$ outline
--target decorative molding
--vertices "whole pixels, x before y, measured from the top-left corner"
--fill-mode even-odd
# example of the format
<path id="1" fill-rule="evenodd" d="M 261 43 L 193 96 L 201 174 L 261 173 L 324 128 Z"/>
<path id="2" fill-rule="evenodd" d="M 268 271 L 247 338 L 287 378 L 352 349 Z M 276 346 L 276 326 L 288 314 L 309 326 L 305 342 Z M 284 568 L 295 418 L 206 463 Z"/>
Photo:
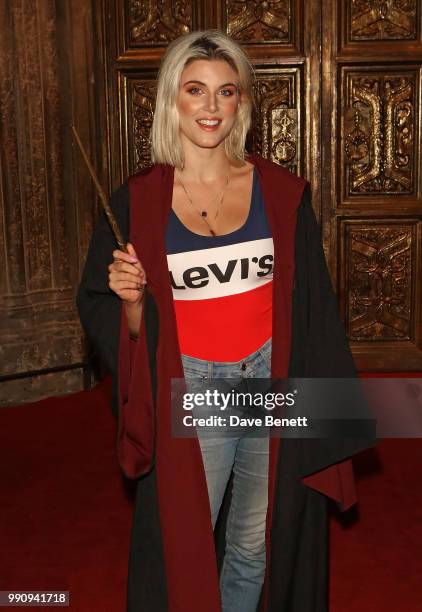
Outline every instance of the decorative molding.
<path id="1" fill-rule="evenodd" d="M 0 8 L 0 125 L 1 143 L 4 154 L 2 161 L 1 173 L 2 187 L 0 191 L 2 213 L 0 216 L 3 230 L 0 238 L 5 255 L 5 265 L 0 276 L 2 295 L 14 292 L 23 292 L 25 288 L 25 273 L 21 266 L 24 261 L 24 249 L 22 223 L 20 206 L 10 204 L 20 203 L 21 199 L 18 128 L 19 117 L 16 105 L 16 53 L 11 53 L 15 43 L 13 30 L 10 26 L 10 8 L 4 2 Z"/>
<path id="2" fill-rule="evenodd" d="M 420 3 L 416 0 L 348 0 L 347 4 L 348 18 L 348 40 L 357 42 L 364 41 L 417 40 L 417 24 L 420 17 Z"/>
<path id="3" fill-rule="evenodd" d="M 122 125 L 127 127 L 122 135 L 123 140 L 126 144 L 127 158 L 123 163 L 129 175 L 151 165 L 150 148 L 150 132 L 152 125 L 155 105 L 156 91 L 156 82 L 154 78 L 148 79 L 138 74 L 127 74 L 123 73 L 120 80 L 123 117 Z"/>
<path id="4" fill-rule="evenodd" d="M 353 341 L 398 341 L 409 340 L 413 337 L 412 320 L 412 290 L 416 266 L 412 253 L 416 238 L 416 224 L 402 223 L 372 223 L 346 222 L 345 258 L 347 285 L 346 319 L 348 323 L 348 338 Z"/>
<path id="5" fill-rule="evenodd" d="M 279 43 L 290 44 L 293 38 L 292 33 L 293 22 L 292 15 L 294 7 L 294 0 L 226 0 L 225 5 L 225 14 L 227 33 L 236 40 L 245 44 Z"/>
<path id="6" fill-rule="evenodd" d="M 134 155 L 132 163 L 134 173 L 144 167 L 151 165 L 150 148 L 150 132 L 152 125 L 154 112 L 156 92 L 156 84 L 149 82 L 138 82 L 133 84 L 133 89 L 131 97 L 131 109 L 133 124 L 133 131 L 130 135 L 133 144 L 132 148 Z"/>
<path id="7" fill-rule="evenodd" d="M 192 30 L 192 3 L 187 0 L 147 0 L 125 0 L 124 5 L 125 19 L 129 42 L 129 47 L 135 47 L 164 46 L 176 38 Z"/>
<path id="8" fill-rule="evenodd" d="M 43 48 L 41 61 L 43 74 L 42 81 L 45 93 L 44 102 L 43 148 L 47 164 L 45 181 L 46 185 L 46 205 L 48 209 L 49 249 L 52 258 L 50 263 L 51 273 L 51 287 L 56 288 L 69 288 L 72 282 L 70 266 L 71 262 L 69 256 L 69 238 L 66 234 L 65 201 L 64 193 L 65 189 L 63 176 L 66 171 L 63 161 L 62 148 L 63 150 L 62 133 L 63 129 L 60 105 L 60 98 L 65 96 L 61 90 L 57 35 L 57 22 L 56 7 L 54 2 L 44 2 L 44 12 L 45 26 L 42 34 Z"/>
<path id="9" fill-rule="evenodd" d="M 417 122 L 416 101 L 418 97 L 418 81 L 416 72 L 402 70 L 404 72 L 384 75 L 368 73 L 364 74 L 354 71 L 345 73 L 345 99 L 346 109 L 344 114 L 343 145 L 345 188 L 346 196 L 371 194 L 395 196 L 399 194 L 416 195 L 417 160 L 420 154 L 417 148 Z"/>
<path id="10" fill-rule="evenodd" d="M 258 75 L 255 89 L 256 111 L 253 120 L 254 130 L 252 136 L 253 150 L 257 153 L 296 172 L 300 166 L 300 151 L 299 136 L 300 132 L 297 93 L 298 86 L 297 81 L 299 73 L 295 71 L 288 74 L 281 74 L 273 76 Z"/>

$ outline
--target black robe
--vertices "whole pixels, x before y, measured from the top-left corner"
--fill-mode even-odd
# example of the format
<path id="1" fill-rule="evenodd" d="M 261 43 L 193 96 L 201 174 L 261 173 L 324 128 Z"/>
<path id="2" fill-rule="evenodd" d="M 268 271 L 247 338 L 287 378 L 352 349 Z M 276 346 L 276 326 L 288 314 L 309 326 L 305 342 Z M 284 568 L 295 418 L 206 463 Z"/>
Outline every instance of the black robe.
<path id="1" fill-rule="evenodd" d="M 216 547 L 211 546 L 207 520 L 197 525 L 197 516 L 206 513 L 206 485 L 199 472 L 189 472 L 192 462 L 200 460 L 197 441 L 169 441 L 163 446 L 163 390 L 169 376 L 182 377 L 169 279 L 165 277 L 164 229 L 170 206 L 173 169 L 168 166 L 156 166 L 134 176 L 111 196 L 111 204 L 124 237 L 132 242 L 146 269 L 148 282 L 139 342 L 129 341 L 124 313 L 119 299 L 108 287 L 108 266 L 116 245 L 104 214 L 94 231 L 77 299 L 81 320 L 87 334 L 113 375 L 113 412 L 119 418 L 118 453 L 122 469 L 129 477 L 138 479 L 132 536 L 128 586 L 128 612 L 216 612 L 220 611 L 217 566 L 221 566 L 225 542 L 225 527 L 230 500 L 231 482 L 228 487 L 214 535 Z M 327 514 L 327 496 L 333 498 L 344 510 L 356 501 L 350 456 L 374 444 L 373 438 L 349 437 L 344 439 L 271 440 L 269 479 L 269 506 L 267 520 L 267 570 L 259 608 L 260 612 L 324 612 L 328 609 Z M 275 244 L 273 319 L 273 377 L 356 377 L 356 372 L 348 345 L 323 253 L 318 225 L 311 205 L 309 185 L 282 168 L 254 155 L 251 160 L 257 167 Z M 165 467 L 156 462 L 172 443 L 174 448 L 165 460 L 175 460 L 180 452 L 183 475 L 179 485 L 184 497 L 192 495 L 182 514 L 177 518 L 177 491 L 170 491 L 178 474 L 176 464 Z M 160 346 L 160 333 L 168 344 L 165 351 Z M 185 552 L 188 568 L 182 564 Z M 179 518 L 186 515 L 185 525 Z M 274 337 L 277 343 L 274 356 Z"/>

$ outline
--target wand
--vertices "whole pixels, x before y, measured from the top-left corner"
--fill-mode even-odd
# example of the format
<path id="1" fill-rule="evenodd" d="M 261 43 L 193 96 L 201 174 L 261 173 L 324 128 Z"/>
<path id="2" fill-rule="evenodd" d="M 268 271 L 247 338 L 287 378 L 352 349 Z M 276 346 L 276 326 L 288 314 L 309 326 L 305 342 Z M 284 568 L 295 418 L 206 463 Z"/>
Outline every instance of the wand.
<path id="1" fill-rule="evenodd" d="M 85 150 L 78 134 L 73 124 L 71 127 L 73 135 L 78 145 L 83 158 L 85 162 L 98 193 L 105 213 L 115 237 L 118 245 L 121 250 L 127 253 L 126 245 L 113 213 L 109 205 L 107 196 L 102 188 Z"/>

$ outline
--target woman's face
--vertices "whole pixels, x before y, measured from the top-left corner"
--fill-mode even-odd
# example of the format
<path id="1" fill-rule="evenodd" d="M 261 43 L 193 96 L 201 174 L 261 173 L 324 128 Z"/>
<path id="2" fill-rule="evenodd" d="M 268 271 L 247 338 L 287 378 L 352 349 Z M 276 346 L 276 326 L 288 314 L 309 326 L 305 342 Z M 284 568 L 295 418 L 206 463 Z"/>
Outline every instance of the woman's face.
<path id="1" fill-rule="evenodd" d="M 233 126 L 241 97 L 239 93 L 239 78 L 237 73 L 225 60 L 195 60 L 186 67 L 182 72 L 176 104 L 179 115 L 179 122 L 182 144 L 186 140 L 201 148 L 214 148 L 223 143 Z"/>

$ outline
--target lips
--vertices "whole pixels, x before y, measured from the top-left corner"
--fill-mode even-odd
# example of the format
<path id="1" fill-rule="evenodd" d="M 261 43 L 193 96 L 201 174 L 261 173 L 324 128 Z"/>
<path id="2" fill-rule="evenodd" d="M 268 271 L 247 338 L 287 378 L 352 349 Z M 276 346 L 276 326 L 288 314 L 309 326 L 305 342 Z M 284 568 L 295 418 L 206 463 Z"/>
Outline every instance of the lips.
<path id="1" fill-rule="evenodd" d="M 221 124 L 222 120 L 218 118 L 205 117 L 200 119 L 196 120 L 197 124 L 199 125 L 201 129 L 203 129 L 207 131 L 213 131 L 217 129 L 218 129 L 219 125 Z"/>

